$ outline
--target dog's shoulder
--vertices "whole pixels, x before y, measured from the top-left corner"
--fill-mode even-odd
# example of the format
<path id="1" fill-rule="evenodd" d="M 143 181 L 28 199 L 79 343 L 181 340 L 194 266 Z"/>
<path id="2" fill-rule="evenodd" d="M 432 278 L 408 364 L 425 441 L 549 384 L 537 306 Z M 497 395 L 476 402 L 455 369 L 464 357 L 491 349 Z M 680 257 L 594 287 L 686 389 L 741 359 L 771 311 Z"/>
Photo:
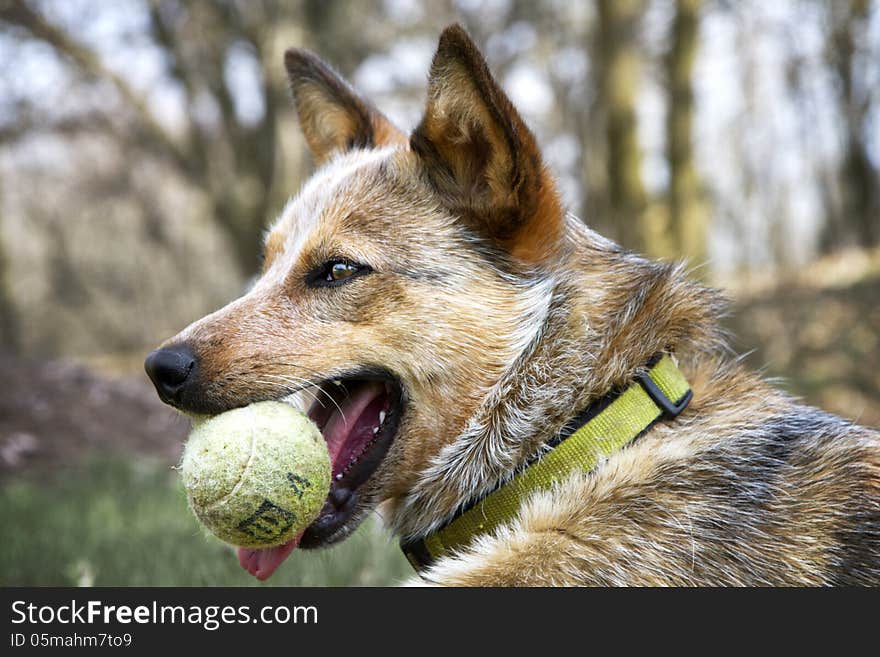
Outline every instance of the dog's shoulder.
<path id="1" fill-rule="evenodd" d="M 754 377 L 732 370 L 723 377 L 696 383 L 706 395 L 681 422 L 661 423 L 631 446 L 613 455 L 591 473 L 576 475 L 551 489 L 532 494 L 514 521 L 491 536 L 480 537 L 466 550 L 440 561 L 424 576 L 427 581 L 453 585 L 695 585 L 878 584 L 880 577 L 876 556 L 880 551 L 880 434 L 821 411 L 798 404 Z"/>

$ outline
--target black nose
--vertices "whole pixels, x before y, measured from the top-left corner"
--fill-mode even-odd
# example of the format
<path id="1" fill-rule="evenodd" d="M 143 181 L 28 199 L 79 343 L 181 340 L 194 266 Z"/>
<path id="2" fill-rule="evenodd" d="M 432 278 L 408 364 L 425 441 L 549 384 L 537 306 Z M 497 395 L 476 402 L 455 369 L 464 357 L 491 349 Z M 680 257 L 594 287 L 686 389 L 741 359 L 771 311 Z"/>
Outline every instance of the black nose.
<path id="1" fill-rule="evenodd" d="M 178 345 L 156 350 L 149 354 L 145 361 L 145 370 L 155 386 L 160 397 L 166 402 L 175 401 L 189 379 L 195 364 L 195 358 L 189 347 L 185 345 Z"/>

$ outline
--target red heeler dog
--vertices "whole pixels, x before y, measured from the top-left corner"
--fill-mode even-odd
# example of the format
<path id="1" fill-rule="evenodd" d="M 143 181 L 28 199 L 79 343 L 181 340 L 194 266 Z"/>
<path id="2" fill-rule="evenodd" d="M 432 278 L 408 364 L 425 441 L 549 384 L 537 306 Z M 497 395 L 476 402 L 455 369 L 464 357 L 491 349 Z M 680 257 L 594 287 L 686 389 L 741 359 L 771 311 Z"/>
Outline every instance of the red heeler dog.
<path id="1" fill-rule="evenodd" d="M 300 124 L 320 168 L 283 210 L 266 237 L 264 272 L 248 294 L 191 325 L 150 355 L 145 365 L 163 400 L 188 413 L 213 414 L 260 400 L 316 396 L 309 413 L 321 429 L 332 457 L 332 484 L 322 511 L 300 539 L 299 548 L 318 548 L 344 540 L 379 503 L 418 573 L 413 582 L 447 585 L 880 585 L 880 441 L 878 433 L 796 402 L 745 368 L 729 351 L 717 321 L 725 306 L 719 294 L 687 278 L 681 266 L 653 262 L 617 246 L 565 211 L 533 136 L 461 26 L 444 30 L 431 67 L 425 115 L 410 136 L 402 132 L 311 53 L 290 49 L 284 58 Z M 278 548 L 240 551 L 242 565 L 259 578 L 269 577 L 297 543 Z"/>

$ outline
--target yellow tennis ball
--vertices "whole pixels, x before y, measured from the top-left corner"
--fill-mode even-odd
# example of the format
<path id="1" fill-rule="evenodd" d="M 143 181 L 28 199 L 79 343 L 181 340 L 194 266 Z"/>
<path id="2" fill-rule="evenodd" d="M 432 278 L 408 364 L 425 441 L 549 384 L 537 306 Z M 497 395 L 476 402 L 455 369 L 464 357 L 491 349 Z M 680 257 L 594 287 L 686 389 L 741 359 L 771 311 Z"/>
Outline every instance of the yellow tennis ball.
<path id="1" fill-rule="evenodd" d="M 326 443 L 316 425 L 305 415 L 288 404 L 268 401 L 232 410 L 195 423 L 186 444 L 181 464 L 181 474 L 190 507 L 204 526 L 223 541 L 240 547 L 261 548 L 279 546 L 291 540 L 318 516 L 329 490 L 331 471 Z"/>

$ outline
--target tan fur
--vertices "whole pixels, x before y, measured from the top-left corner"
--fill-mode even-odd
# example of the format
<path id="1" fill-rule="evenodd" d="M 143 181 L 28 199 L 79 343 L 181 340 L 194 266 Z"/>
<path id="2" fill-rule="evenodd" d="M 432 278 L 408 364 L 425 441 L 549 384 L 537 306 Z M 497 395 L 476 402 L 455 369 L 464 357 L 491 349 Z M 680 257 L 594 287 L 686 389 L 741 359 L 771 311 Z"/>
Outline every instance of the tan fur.
<path id="1" fill-rule="evenodd" d="M 556 255 L 563 231 L 563 213 L 552 179 L 543 166 L 540 151 L 532 134 L 494 80 L 477 49 L 463 30 L 452 28 L 443 32 L 431 67 L 426 113 L 411 138 L 411 145 L 425 163 L 425 172 L 447 207 L 459 217 L 500 244 L 521 262 L 541 262 Z"/>
<path id="2" fill-rule="evenodd" d="M 322 164 L 335 154 L 345 151 L 353 147 L 376 147 L 406 144 L 406 136 L 396 128 L 381 113 L 359 97 L 347 84 L 319 59 L 311 53 L 297 49 L 289 49 L 285 54 L 285 64 L 291 84 L 291 91 L 295 101 L 306 140 L 318 164 Z"/>
<path id="3" fill-rule="evenodd" d="M 199 357 L 202 406 L 217 411 L 262 399 L 278 398 L 365 365 L 385 368 L 401 379 L 407 398 L 405 414 L 387 457 L 364 488 L 357 514 L 339 539 L 383 500 L 392 530 L 407 538 L 420 537 L 506 478 L 594 400 L 629 383 L 657 351 L 674 352 L 694 389 L 694 401 L 676 422 L 664 422 L 595 469 L 526 500 L 516 521 L 434 566 L 425 576 L 427 582 L 452 585 L 661 584 L 880 584 L 880 442 L 876 433 L 798 404 L 741 367 L 729 352 L 717 321 L 725 306 L 719 294 L 688 279 L 682 267 L 652 262 L 623 250 L 564 213 L 534 139 L 461 27 L 445 30 L 431 70 L 425 116 L 409 140 L 311 54 L 291 50 L 285 59 L 303 129 L 321 167 L 287 207 L 267 235 L 264 274 L 248 294 L 183 331 L 169 342 L 186 342 Z M 305 284 L 311 270 L 337 257 L 369 265 L 373 271 L 342 287 L 317 289 Z"/>

